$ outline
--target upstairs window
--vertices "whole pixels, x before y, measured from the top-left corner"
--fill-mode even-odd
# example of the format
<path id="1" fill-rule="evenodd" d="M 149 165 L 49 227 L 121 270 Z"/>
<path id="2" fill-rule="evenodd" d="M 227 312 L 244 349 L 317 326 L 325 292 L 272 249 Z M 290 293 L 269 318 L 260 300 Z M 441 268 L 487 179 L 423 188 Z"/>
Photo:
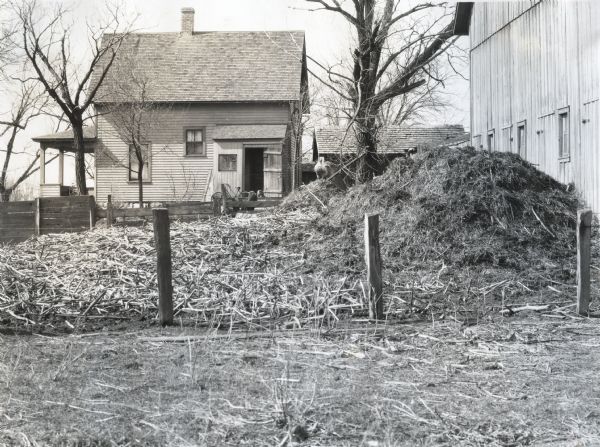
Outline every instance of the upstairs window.
<path id="1" fill-rule="evenodd" d="M 186 151 L 186 155 L 190 155 L 205 156 L 206 152 L 204 138 L 204 129 L 188 129 L 185 131 L 186 139 L 186 145 L 185 149 Z"/>
<path id="2" fill-rule="evenodd" d="M 559 148 L 559 158 L 567 158 L 570 156 L 569 131 L 569 115 L 568 110 L 559 111 L 558 118 L 558 126 Z"/>
<path id="3" fill-rule="evenodd" d="M 139 160 L 134 145 L 129 145 L 129 181 L 137 181 L 139 177 Z M 150 181 L 150 159 L 149 146 L 145 145 L 141 147 L 141 153 L 143 160 L 142 180 L 146 181 Z"/>
<path id="4" fill-rule="evenodd" d="M 526 121 L 524 121 L 517 124 L 517 152 L 522 158 L 526 159 L 527 147 Z"/>

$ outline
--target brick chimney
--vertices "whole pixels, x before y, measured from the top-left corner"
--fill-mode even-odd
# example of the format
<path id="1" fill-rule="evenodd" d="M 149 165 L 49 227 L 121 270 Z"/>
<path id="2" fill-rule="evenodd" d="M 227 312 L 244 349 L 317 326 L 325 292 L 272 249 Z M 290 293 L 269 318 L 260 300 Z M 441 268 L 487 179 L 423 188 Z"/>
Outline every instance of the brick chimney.
<path id="1" fill-rule="evenodd" d="M 189 7 L 184 7 L 181 11 L 181 33 L 184 35 L 192 35 L 194 31 L 194 14 L 195 12 L 193 8 Z"/>

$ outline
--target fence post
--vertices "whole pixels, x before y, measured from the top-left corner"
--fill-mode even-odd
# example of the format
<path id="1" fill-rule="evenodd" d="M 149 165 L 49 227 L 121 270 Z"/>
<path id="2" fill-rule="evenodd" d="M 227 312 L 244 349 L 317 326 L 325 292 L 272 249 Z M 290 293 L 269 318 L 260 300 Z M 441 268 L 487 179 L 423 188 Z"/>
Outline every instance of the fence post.
<path id="1" fill-rule="evenodd" d="M 369 318 L 374 319 L 383 319 L 383 298 L 382 266 L 379 239 L 379 214 L 365 214 L 365 227 L 364 231 L 365 245 L 365 260 L 367 267 L 368 291 L 368 298 Z"/>
<path id="2" fill-rule="evenodd" d="M 35 236 L 39 236 L 40 234 L 40 224 L 41 220 L 40 211 L 40 198 L 36 198 L 35 201 L 35 205 L 34 226 L 34 230 Z"/>
<path id="3" fill-rule="evenodd" d="M 106 223 L 106 227 L 108 228 L 112 227 L 113 217 L 112 197 L 110 193 L 107 198 L 107 204 Z"/>
<path id="4" fill-rule="evenodd" d="M 591 253 L 591 226 L 593 214 L 590 209 L 578 210 L 577 221 L 577 313 L 583 315 L 588 315 L 590 296 L 590 275 Z"/>
<path id="5" fill-rule="evenodd" d="M 227 213 L 227 190 L 225 184 L 221 184 L 222 203 L 221 210 L 221 214 L 224 215 Z"/>
<path id="6" fill-rule="evenodd" d="M 153 210 L 153 221 L 155 245 L 157 254 L 157 275 L 159 291 L 159 317 L 161 325 L 171 325 L 173 321 L 172 282 L 172 274 L 169 219 L 168 209 L 164 208 L 157 208 Z"/>
<path id="7" fill-rule="evenodd" d="M 95 225 L 96 221 L 96 208 L 94 196 L 89 196 L 89 217 L 90 229 L 93 229 Z"/>

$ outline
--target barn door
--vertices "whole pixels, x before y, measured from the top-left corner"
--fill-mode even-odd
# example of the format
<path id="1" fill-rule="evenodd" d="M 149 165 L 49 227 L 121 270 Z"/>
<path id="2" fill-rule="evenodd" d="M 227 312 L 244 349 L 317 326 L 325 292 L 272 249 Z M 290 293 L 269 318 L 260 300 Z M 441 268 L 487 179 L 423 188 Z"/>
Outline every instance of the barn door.
<path id="1" fill-rule="evenodd" d="M 282 195 L 282 161 L 281 148 L 273 147 L 267 147 L 264 153 L 264 191 L 266 196 L 271 197 L 278 197 Z"/>

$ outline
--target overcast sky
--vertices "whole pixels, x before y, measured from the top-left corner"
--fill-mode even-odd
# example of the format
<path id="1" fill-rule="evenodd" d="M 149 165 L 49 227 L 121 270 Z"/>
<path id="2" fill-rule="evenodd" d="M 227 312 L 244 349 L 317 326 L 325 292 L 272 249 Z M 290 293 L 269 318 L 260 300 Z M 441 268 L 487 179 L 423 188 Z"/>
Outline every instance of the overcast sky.
<path id="1" fill-rule="evenodd" d="M 310 5 L 302 0 L 123 0 L 118 3 L 123 4 L 131 14 L 139 14 L 134 27 L 140 31 L 151 32 L 179 31 L 181 7 L 193 7 L 195 11 L 195 31 L 207 30 L 237 31 L 244 30 L 304 30 L 306 34 L 307 51 L 309 55 L 323 62 L 333 63 L 343 55 L 349 53 L 350 45 L 350 29 L 346 22 L 337 14 L 322 11 L 314 12 L 308 11 Z M 462 79 L 447 83 L 447 92 L 453 95 L 455 107 L 439 117 L 438 121 L 430 124 L 462 124 L 468 127 L 468 83 Z M 61 2 L 69 7 L 75 23 L 80 25 L 85 23 L 85 19 L 100 13 L 102 2 L 93 0 L 80 0 L 68 2 Z M 52 123 L 39 119 L 26 132 L 19 144 L 27 144 L 32 151 L 36 146 L 30 140 L 31 136 L 53 132 Z M 65 183 L 70 184 L 74 181 L 73 176 L 72 160 L 68 160 L 65 172 Z M 56 181 L 56 167 L 52 166 L 47 168 L 47 183 Z M 86 47 L 83 41 L 79 42 L 74 39 L 75 51 L 84 53 Z M 6 99 L 0 91 L 2 110 L 6 110 Z M 58 0 L 51 1 L 58 4 Z"/>

